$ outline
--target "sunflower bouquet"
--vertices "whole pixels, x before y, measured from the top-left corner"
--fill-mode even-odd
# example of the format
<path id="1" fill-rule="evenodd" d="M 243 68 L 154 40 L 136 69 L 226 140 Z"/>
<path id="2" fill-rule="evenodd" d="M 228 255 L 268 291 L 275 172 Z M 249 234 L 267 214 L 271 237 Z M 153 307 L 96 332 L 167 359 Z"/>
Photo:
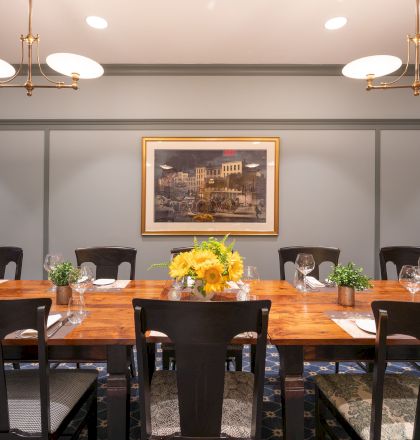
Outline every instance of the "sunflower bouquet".
<path id="1" fill-rule="evenodd" d="M 241 256 L 237 251 L 233 251 L 234 241 L 227 246 L 226 242 L 228 235 L 221 240 L 211 237 L 206 241 L 200 243 L 194 238 L 194 247 L 191 251 L 179 253 L 169 264 L 169 275 L 179 281 L 188 277 L 194 281 L 197 288 L 203 296 L 205 295 L 223 291 L 227 286 L 229 281 L 239 281 L 243 273 L 243 262 Z"/>

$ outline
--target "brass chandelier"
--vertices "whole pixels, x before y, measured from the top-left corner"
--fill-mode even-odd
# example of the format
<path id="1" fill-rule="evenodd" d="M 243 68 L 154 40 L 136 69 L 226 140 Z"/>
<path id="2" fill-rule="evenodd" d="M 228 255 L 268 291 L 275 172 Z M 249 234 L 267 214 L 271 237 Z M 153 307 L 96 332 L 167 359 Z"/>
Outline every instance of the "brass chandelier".
<path id="1" fill-rule="evenodd" d="M 352 78 L 361 79 L 365 79 L 367 82 L 366 90 L 412 88 L 414 96 L 420 96 L 420 73 L 419 69 L 420 57 L 419 59 L 420 51 L 419 0 L 416 0 L 416 30 L 413 36 L 407 35 L 407 61 L 402 73 L 395 80 L 388 82 L 381 82 L 378 84 L 374 84 L 375 78 L 388 75 L 401 68 L 402 62 L 398 57 L 387 55 L 377 55 L 361 58 L 348 63 L 342 70 L 343 75 Z M 399 84 L 399 81 L 406 76 L 409 67 L 412 45 L 414 45 L 414 78 L 413 83 Z"/>
<path id="2" fill-rule="evenodd" d="M 32 31 L 32 0 L 29 0 L 28 25 L 28 32 L 26 36 L 20 35 L 21 45 L 21 51 L 20 64 L 17 71 L 12 65 L 5 61 L 0 59 L 0 78 L 8 78 L 0 82 L 0 88 L 11 87 L 18 88 L 22 87 L 26 89 L 28 96 L 32 96 L 32 93 L 35 88 L 78 89 L 78 82 L 80 78 L 96 78 L 102 76 L 104 71 L 102 66 L 96 62 L 84 56 L 68 53 L 55 53 L 48 56 L 46 60 L 49 67 L 61 74 L 71 78 L 71 83 L 67 84 L 61 81 L 55 81 L 47 76 L 44 72 L 41 65 L 39 49 L 40 37 L 38 34 L 34 35 Z M 41 84 L 35 84 L 33 78 L 34 55 L 40 73 L 47 83 Z M 23 70 L 25 55 L 25 46 L 27 50 L 27 73 L 25 83 L 14 83 L 13 81 L 20 75 Z"/>

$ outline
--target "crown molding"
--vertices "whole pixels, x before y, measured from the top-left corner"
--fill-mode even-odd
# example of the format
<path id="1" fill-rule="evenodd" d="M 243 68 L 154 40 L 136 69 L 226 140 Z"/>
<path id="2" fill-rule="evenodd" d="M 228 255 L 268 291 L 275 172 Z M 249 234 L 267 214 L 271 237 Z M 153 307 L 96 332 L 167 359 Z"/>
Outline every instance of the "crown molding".
<path id="1" fill-rule="evenodd" d="M 105 76 L 341 76 L 342 65 L 336 65 L 280 64 L 103 64 Z M 45 73 L 50 76 L 55 76 L 58 74 L 45 64 L 41 67 Z M 40 76 L 39 68 L 35 64 L 33 67 L 33 76 Z M 19 67 L 15 65 L 16 70 Z"/>

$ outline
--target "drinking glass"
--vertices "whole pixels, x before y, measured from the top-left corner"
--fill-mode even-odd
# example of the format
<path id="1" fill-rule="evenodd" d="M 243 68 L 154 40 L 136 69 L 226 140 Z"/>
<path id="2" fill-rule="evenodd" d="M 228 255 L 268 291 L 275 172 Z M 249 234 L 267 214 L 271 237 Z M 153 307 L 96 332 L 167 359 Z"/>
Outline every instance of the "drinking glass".
<path id="1" fill-rule="evenodd" d="M 86 314 L 85 311 L 85 304 L 83 295 L 79 293 L 75 293 L 70 297 L 67 314 L 69 322 L 73 324 L 80 324 L 83 320 Z"/>
<path id="2" fill-rule="evenodd" d="M 244 269 L 243 273 L 242 280 L 246 282 L 247 281 L 259 281 L 260 279 L 257 268 L 256 266 L 245 266 Z"/>
<path id="3" fill-rule="evenodd" d="M 405 288 L 412 294 L 417 293 L 420 289 L 420 270 L 419 266 L 403 265 L 401 269 L 399 276 L 399 283 Z"/>
<path id="4" fill-rule="evenodd" d="M 251 284 L 256 281 L 259 281 L 260 278 L 256 266 L 245 266 L 243 272 L 242 278 L 243 286 L 242 284 L 241 290 L 249 292 L 251 289 Z"/>
<path id="5" fill-rule="evenodd" d="M 315 267 L 315 261 L 312 254 L 299 253 L 297 256 L 295 263 L 297 269 L 303 274 L 304 278 L 303 283 L 303 287 L 302 292 L 308 292 L 306 278 L 307 274 L 309 274 Z"/>
<path id="6" fill-rule="evenodd" d="M 72 271 L 69 276 L 69 284 L 71 288 L 83 296 L 86 290 L 91 287 L 94 279 L 93 272 L 90 267 L 86 266 L 79 266 Z"/>
<path id="7" fill-rule="evenodd" d="M 62 262 L 63 262 L 63 255 L 58 253 L 56 254 L 47 254 L 45 258 L 43 268 L 44 266 L 45 271 L 49 274 L 50 271 L 55 268 L 56 265 Z M 54 286 L 49 290 L 51 291 L 55 291 L 55 287 Z"/>

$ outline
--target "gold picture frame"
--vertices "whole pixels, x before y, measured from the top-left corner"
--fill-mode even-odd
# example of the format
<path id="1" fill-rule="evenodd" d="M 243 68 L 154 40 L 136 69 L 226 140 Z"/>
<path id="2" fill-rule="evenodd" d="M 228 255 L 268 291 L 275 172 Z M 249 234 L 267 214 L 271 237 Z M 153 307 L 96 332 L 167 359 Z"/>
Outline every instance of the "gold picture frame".
<path id="1" fill-rule="evenodd" d="M 279 211 L 279 159 L 280 137 L 143 137 L 142 145 L 141 234 L 146 235 L 260 235 L 278 235 Z"/>

